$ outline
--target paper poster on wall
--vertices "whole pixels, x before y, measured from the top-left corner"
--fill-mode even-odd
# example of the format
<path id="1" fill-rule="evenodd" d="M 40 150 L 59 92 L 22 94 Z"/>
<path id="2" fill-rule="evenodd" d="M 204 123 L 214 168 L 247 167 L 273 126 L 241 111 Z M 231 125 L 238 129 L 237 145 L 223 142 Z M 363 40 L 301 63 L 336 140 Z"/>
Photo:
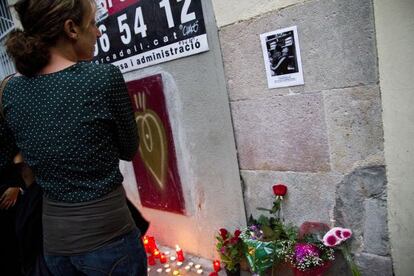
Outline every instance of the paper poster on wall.
<path id="1" fill-rule="evenodd" d="M 102 36 L 98 38 L 95 49 L 93 62 L 98 63 L 111 63 L 119 67 L 121 71 L 125 72 L 204 52 L 209 50 L 201 0 L 100 0 L 95 0 L 97 4 L 96 22 Z"/>
<path id="2" fill-rule="evenodd" d="M 270 88 L 286 87 L 291 86 L 300 85 L 304 84 L 298 35 L 296 26 L 294 26 L 265 33 L 260 35 L 260 36 L 269 89 Z"/>
<path id="3" fill-rule="evenodd" d="M 166 104 L 162 79 L 162 75 L 158 74 L 137 80 L 128 82 L 127 85 L 130 96 L 133 103 L 134 113 L 139 135 L 139 152 L 135 157 L 132 163 L 134 168 L 141 204 L 146 207 L 177 213 L 184 214 L 185 210 L 185 205 L 180 178 L 178 170 L 176 154 L 168 112 Z"/>

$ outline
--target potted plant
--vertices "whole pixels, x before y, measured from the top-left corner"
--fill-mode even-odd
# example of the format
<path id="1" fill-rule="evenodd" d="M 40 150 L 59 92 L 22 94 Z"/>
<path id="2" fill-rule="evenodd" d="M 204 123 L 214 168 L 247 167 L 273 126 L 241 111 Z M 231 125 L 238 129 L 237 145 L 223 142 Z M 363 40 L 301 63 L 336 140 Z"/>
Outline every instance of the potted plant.
<path id="1" fill-rule="evenodd" d="M 221 228 L 218 235 L 216 237 L 217 242 L 216 247 L 217 251 L 219 254 L 221 260 L 224 265 L 225 270 L 228 276 L 240 276 L 240 264 L 242 260 L 243 256 L 243 246 L 242 242 L 240 238 L 241 231 L 239 229 L 235 230 L 233 234 L 228 231 L 224 228 Z"/>

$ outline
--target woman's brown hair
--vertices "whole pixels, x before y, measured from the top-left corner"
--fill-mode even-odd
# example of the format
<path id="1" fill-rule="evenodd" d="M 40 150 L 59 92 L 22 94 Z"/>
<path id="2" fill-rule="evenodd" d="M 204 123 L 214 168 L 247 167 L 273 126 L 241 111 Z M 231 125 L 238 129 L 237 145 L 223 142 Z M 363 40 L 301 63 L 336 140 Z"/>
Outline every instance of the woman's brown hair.
<path id="1" fill-rule="evenodd" d="M 61 36 L 65 35 L 64 28 L 64 24 L 66 20 L 70 19 L 80 27 L 85 14 L 88 10 L 87 4 L 93 2 L 90 0 L 20 0 L 14 5 L 23 28 L 23 30 L 17 29 L 10 33 L 5 44 L 8 53 L 13 59 L 18 72 L 28 77 L 35 76 L 42 68 L 48 64 L 50 57 L 49 48 L 54 45 Z"/>

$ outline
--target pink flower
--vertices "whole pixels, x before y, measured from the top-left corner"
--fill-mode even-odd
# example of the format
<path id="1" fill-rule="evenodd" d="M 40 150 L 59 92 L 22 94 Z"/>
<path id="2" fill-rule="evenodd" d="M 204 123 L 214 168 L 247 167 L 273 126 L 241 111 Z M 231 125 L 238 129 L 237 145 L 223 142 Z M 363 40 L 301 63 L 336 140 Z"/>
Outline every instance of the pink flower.
<path id="1" fill-rule="evenodd" d="M 341 229 L 338 227 L 335 228 L 339 228 L 334 231 L 336 237 L 339 237 L 337 238 L 342 239 L 342 229 Z"/>
<path id="2" fill-rule="evenodd" d="M 337 245 L 340 241 L 340 239 L 338 239 L 335 235 L 331 234 L 327 235 L 325 235 L 323 239 L 323 242 L 325 246 L 332 247 Z"/>
<path id="3" fill-rule="evenodd" d="M 342 231 L 342 239 L 345 240 L 349 239 L 352 235 L 352 231 L 350 229 L 344 228 Z"/>
<path id="4" fill-rule="evenodd" d="M 315 245 L 306 243 L 299 243 L 295 245 L 294 250 L 294 251 L 296 262 L 302 262 L 303 260 L 304 259 L 310 256 L 312 256 L 319 257 L 320 253 L 320 250 Z"/>
<path id="5" fill-rule="evenodd" d="M 352 236 L 352 232 L 350 229 L 338 227 L 334 227 L 325 234 L 323 238 L 323 243 L 327 246 L 331 247 L 335 246 L 348 239 Z"/>

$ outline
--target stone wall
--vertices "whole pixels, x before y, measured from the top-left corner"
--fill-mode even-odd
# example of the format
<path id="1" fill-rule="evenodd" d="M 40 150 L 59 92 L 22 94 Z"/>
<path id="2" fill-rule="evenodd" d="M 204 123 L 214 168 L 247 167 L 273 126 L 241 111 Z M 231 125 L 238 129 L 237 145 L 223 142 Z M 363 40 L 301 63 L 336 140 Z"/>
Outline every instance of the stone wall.
<path id="1" fill-rule="evenodd" d="M 365 275 L 392 275 L 392 265 L 389 251 L 386 208 L 386 178 L 384 173 L 383 136 L 380 89 L 378 83 L 378 70 L 373 8 L 371 0 L 336 1 L 332 0 L 312 0 L 308 1 L 290 1 L 290 5 L 281 9 L 275 9 L 248 19 L 240 15 L 240 20 L 222 18 L 222 22 L 233 22 L 220 28 L 220 39 L 235 131 L 239 162 L 243 181 L 245 205 L 248 215 L 258 216 L 260 212 L 255 208 L 269 206 L 272 200 L 271 186 L 280 180 L 288 185 L 289 193 L 284 209 L 285 219 L 298 225 L 305 221 L 320 221 L 352 228 L 355 234 L 352 249 Z M 294 25 L 298 27 L 305 85 L 268 90 L 259 34 Z M 347 275 L 346 269 L 338 263 L 331 274 Z"/>

